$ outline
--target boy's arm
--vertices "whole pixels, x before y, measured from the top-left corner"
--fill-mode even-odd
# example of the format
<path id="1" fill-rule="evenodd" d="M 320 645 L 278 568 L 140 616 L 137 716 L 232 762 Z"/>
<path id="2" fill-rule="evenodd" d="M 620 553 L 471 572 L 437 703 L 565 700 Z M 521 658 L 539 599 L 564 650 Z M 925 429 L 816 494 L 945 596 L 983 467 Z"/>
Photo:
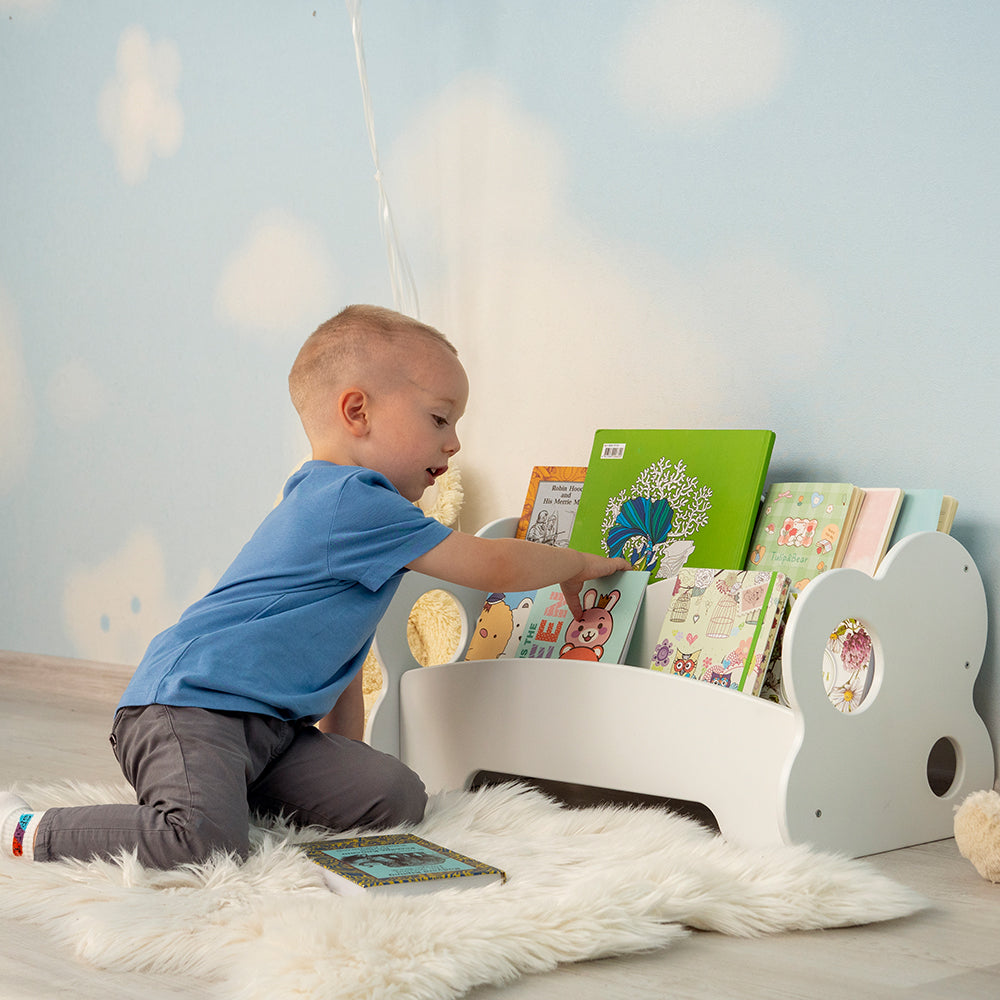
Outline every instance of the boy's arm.
<path id="1" fill-rule="evenodd" d="M 484 591 L 522 591 L 535 590 L 557 583 L 561 585 L 571 613 L 577 618 L 583 613 L 578 594 L 585 580 L 600 578 L 617 571 L 631 568 L 627 560 L 620 558 L 613 559 L 569 549 L 514 539 L 489 539 L 454 531 L 435 547 L 409 564 L 408 568 L 445 581 Z"/>
<path id="2" fill-rule="evenodd" d="M 359 741 L 364 738 L 364 717 L 363 670 L 358 670 L 356 675 L 342 693 L 331 711 L 315 725 L 321 732 L 334 733 Z"/>

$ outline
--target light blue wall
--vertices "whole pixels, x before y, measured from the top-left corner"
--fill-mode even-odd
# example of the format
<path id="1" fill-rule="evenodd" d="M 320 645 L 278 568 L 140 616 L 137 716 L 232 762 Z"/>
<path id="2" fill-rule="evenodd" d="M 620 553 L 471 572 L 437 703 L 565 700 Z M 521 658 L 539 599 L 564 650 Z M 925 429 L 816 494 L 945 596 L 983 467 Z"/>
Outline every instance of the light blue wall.
<path id="1" fill-rule="evenodd" d="M 997 643 L 998 522 L 996 317 L 1000 311 L 998 6 L 991 2 L 796 2 L 735 0 L 458 3 L 386 0 L 360 4 L 379 155 L 424 318 L 453 337 L 470 372 L 474 398 L 464 425 L 465 528 L 517 510 L 531 464 L 585 462 L 595 426 L 770 426 L 778 433 L 771 478 L 850 479 L 862 485 L 940 486 L 961 499 L 954 535 L 975 554 L 991 599 L 991 638 L 976 700 L 995 734 L 1000 731 Z M 3 580 L 0 647 L 134 662 L 150 637 L 216 578 L 265 512 L 305 447 L 285 395 L 284 376 L 300 340 L 319 322 L 351 300 L 393 304 L 347 6 L 339 0 L 162 4 L 0 1 L 0 576 Z"/>

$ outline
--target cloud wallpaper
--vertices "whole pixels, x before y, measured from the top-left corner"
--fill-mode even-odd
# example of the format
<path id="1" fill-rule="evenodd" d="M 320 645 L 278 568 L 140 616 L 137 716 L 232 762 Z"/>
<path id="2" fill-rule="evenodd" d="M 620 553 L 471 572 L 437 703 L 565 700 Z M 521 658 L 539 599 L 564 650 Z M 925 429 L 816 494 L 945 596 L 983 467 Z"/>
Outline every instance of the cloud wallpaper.
<path id="1" fill-rule="evenodd" d="M 466 529 L 518 511 L 533 464 L 586 464 L 594 429 L 609 426 L 771 427 L 777 434 L 770 477 L 942 488 L 961 500 L 953 533 L 974 556 L 987 585 L 991 633 L 975 699 L 997 742 L 1000 730 L 997 338 L 1000 309 L 1000 80 L 996 66 L 1000 8 L 989 0 L 798 3 L 788 0 L 516 0 L 460 4 L 420 0 L 136 4 L 119 0 L 0 0 L 0 627 L 0 648 L 136 663 L 150 638 L 211 586 L 273 503 L 287 474 L 307 453 L 284 383 L 298 346 L 314 327 L 351 301 L 396 305 L 439 327 L 454 341 L 469 372 L 473 396 L 461 427 Z M 361 28 L 366 106 L 352 28 Z"/>

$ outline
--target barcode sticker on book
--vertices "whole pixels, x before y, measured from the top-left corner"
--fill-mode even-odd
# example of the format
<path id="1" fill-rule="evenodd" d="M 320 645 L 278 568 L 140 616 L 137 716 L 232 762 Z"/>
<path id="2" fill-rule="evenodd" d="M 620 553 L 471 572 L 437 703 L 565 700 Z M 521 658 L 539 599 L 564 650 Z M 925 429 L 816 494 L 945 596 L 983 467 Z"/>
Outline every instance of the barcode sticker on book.
<path id="1" fill-rule="evenodd" d="M 620 459 L 624 458 L 626 447 L 625 443 L 606 443 L 602 445 L 601 459 Z"/>

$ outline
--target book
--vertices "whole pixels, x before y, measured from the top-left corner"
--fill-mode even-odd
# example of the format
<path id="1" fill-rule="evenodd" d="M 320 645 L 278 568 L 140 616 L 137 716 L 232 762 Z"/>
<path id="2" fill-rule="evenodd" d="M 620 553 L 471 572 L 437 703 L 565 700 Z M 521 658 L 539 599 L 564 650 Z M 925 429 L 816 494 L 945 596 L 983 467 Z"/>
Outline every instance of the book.
<path id="1" fill-rule="evenodd" d="M 782 572 L 790 578 L 792 598 L 796 597 L 817 574 L 839 566 L 864 496 L 863 491 L 848 483 L 779 483 L 770 486 L 762 504 L 744 568 Z"/>
<path id="2" fill-rule="evenodd" d="M 535 466 L 532 471 L 524 505 L 515 533 L 515 537 L 562 547 L 568 546 L 586 474 L 586 467 L 552 466 Z"/>
<path id="3" fill-rule="evenodd" d="M 416 894 L 449 887 L 468 888 L 507 881 L 505 873 L 500 869 L 411 834 L 385 834 L 342 839 L 331 839 L 308 842 L 298 845 L 306 857 L 318 865 L 328 886 L 340 894 L 355 895 L 367 892 Z"/>
<path id="4" fill-rule="evenodd" d="M 891 537 L 890 547 L 905 536 L 923 531 L 935 531 L 950 532 L 958 506 L 957 499 L 935 489 L 906 489 L 893 533 Z"/>
<path id="5" fill-rule="evenodd" d="M 771 571 L 715 569 L 684 567 L 676 577 L 670 602 L 650 664 L 650 669 L 692 678 L 754 695 L 761 693 L 788 601 L 790 579 L 784 574 Z"/>
<path id="6" fill-rule="evenodd" d="M 561 589 L 558 585 L 537 591 L 517 653 L 517 657 L 576 659 L 614 663 L 621 663 L 630 642 L 649 576 L 647 571 L 622 571 L 598 580 L 585 582 L 581 590 L 582 616 L 577 619 L 572 618 Z"/>
<path id="7" fill-rule="evenodd" d="M 856 568 L 873 576 L 886 552 L 901 507 L 903 492 L 900 488 L 864 488 L 864 496 L 854 525 L 846 542 L 846 548 L 840 565 L 845 568 Z"/>
<path id="8" fill-rule="evenodd" d="M 673 578 L 685 564 L 742 568 L 760 503 L 775 436 L 770 430 L 680 429 L 603 430 L 596 432 L 587 473 L 569 546 L 593 553 L 626 557 L 636 569 L 648 571 L 652 580 Z"/>
<path id="9" fill-rule="evenodd" d="M 506 593 L 494 592 L 486 595 L 483 606 L 469 640 L 465 656 L 465 660 L 480 660 L 516 656 L 528 618 L 536 598 L 536 591 Z"/>

